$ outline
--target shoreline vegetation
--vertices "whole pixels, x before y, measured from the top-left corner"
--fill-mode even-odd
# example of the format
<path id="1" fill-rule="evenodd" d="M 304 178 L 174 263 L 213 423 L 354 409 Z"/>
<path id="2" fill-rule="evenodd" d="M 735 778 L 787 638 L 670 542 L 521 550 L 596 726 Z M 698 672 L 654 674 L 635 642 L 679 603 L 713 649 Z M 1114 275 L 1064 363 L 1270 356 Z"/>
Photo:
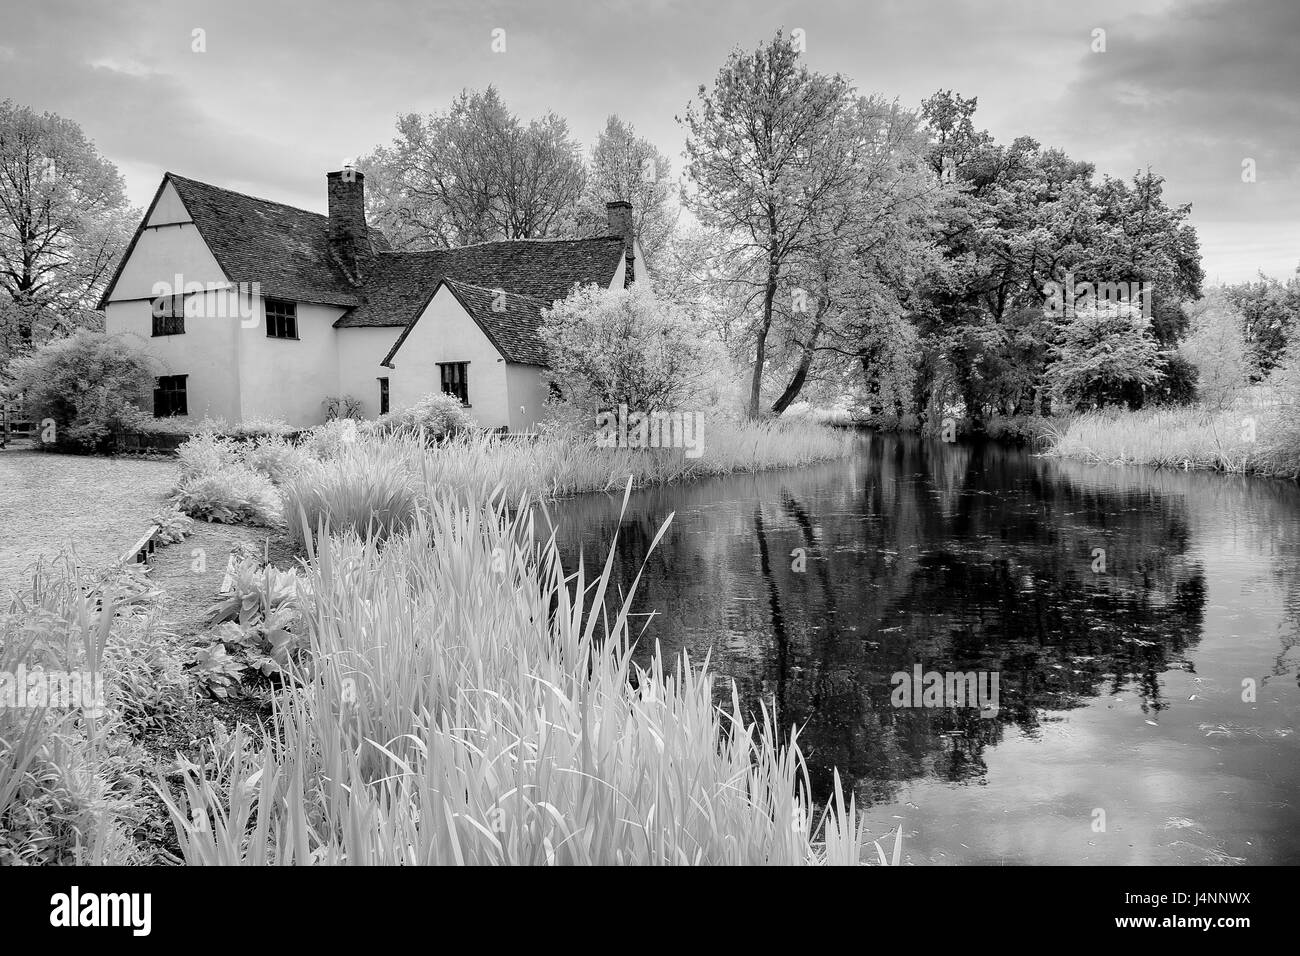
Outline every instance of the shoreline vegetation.
<path id="1" fill-rule="evenodd" d="M 1115 465 L 1138 465 L 1177 470 L 1205 470 L 1267 478 L 1300 480 L 1300 404 L 1285 399 L 1271 389 L 1255 389 L 1227 404 L 1156 405 L 1138 409 L 1115 407 L 1052 416 L 989 416 L 982 424 L 982 436 L 990 440 L 1029 446 L 1034 453 L 1047 457 Z M 845 415 L 817 417 L 825 424 L 885 431 L 911 431 L 938 437 L 939 428 L 920 428 L 877 416 L 855 419 Z M 953 416 L 955 435 L 966 435 L 966 423 L 960 416 Z"/>
<path id="2" fill-rule="evenodd" d="M 238 442 L 202 434 L 180 449 L 177 504 L 191 515 L 228 524 L 266 525 L 279 539 L 296 523 L 297 566 L 280 569 L 246 549 L 238 554 L 232 592 L 213 596 L 205 631 L 178 641 L 159 609 L 161 593 L 145 568 L 116 568 L 89 584 L 70 561 L 40 568 L 0 616 L 4 667 L 99 673 L 107 697 L 86 705 L 0 708 L 0 737 L 17 743 L 0 755 L 0 859 L 13 863 L 358 864 L 900 864 L 901 826 L 887 851 L 863 829 L 854 799 L 838 781 L 827 805 L 814 807 L 796 729 L 774 727 L 771 712 L 743 713 L 733 685 L 729 705 L 718 706 L 708 660 L 666 659 L 657 646 L 645 667 L 633 661 L 630 618 L 636 587 L 614 600 L 609 593 L 614 548 L 602 569 L 564 569 L 554 539 L 534 535 L 533 491 L 609 491 L 621 475 L 624 508 L 634 485 L 796 464 L 847 454 L 854 438 L 836 430 L 764 424 L 718 433 L 700 458 L 686 459 L 679 450 L 577 452 L 556 436 L 529 445 L 474 436 L 430 444 L 425 433 L 360 434 L 340 421 L 316 430 L 299 445 L 271 435 Z M 171 545 L 195 530 L 190 518 L 168 522 Z M 206 722 L 195 720 L 195 697 L 208 700 Z"/>

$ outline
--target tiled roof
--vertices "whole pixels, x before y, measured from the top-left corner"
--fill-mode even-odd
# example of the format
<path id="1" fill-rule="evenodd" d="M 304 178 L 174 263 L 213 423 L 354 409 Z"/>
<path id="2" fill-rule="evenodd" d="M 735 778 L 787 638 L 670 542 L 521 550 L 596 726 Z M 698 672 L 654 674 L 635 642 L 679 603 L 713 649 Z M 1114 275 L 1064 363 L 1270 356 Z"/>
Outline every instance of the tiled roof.
<path id="1" fill-rule="evenodd" d="M 402 339 L 444 280 L 509 361 L 545 365 L 545 351 L 536 335 L 538 310 L 567 295 L 577 284 L 609 286 L 623 257 L 624 240 L 617 236 L 564 240 L 509 240 L 426 252 L 392 252 L 383 234 L 372 228 L 370 235 L 375 257 L 368 263 L 361 286 L 351 285 L 330 254 L 327 216 L 246 195 L 167 173 L 154 201 L 171 182 L 228 279 L 235 283 L 260 283 L 262 294 L 347 308 L 335 327 L 405 327 Z M 505 312 L 491 311 L 497 289 L 507 292 Z M 145 225 L 143 221 L 119 266 L 119 275 Z M 115 275 L 99 305 L 102 309 L 118 279 Z"/>
<path id="2" fill-rule="evenodd" d="M 540 322 L 540 311 L 550 305 L 552 300 L 503 292 L 448 279 L 440 280 L 433 292 L 444 283 L 508 362 L 543 366 L 547 364 L 546 348 L 537 332 Z M 424 307 L 423 301 L 412 313 L 409 322 L 381 364 L 389 365 L 418 321 Z"/>
<path id="3" fill-rule="evenodd" d="M 427 252 L 384 253 L 376 258 L 361 290 L 364 301 L 335 322 L 336 327 L 404 326 L 419 312 L 444 278 L 490 290 L 502 289 L 510 293 L 543 300 L 547 304 L 566 296 L 576 284 L 610 285 L 623 255 L 623 240 L 616 236 L 569 240 L 509 240 Z"/>
<path id="4" fill-rule="evenodd" d="M 168 173 L 166 178 L 171 181 L 202 236 L 231 282 L 260 282 L 263 293 L 300 301 L 349 306 L 362 301 L 357 289 L 349 283 L 331 259 L 328 238 L 328 217 L 276 202 L 251 197 Z"/>

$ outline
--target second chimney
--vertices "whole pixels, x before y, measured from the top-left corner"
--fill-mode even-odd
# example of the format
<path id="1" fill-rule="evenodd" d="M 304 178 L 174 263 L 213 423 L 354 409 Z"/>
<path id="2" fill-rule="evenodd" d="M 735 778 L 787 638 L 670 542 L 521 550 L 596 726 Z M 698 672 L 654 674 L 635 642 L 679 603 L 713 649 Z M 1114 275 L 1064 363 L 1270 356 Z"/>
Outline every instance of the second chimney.
<path id="1" fill-rule="evenodd" d="M 329 246 L 332 254 L 352 281 L 359 283 L 371 252 L 364 209 L 364 173 L 346 166 L 343 170 L 327 173 Z"/>
<path id="2" fill-rule="evenodd" d="M 610 234 L 621 237 L 624 241 L 626 265 L 625 276 L 625 287 L 630 286 L 635 280 L 635 249 L 632 204 L 627 201 L 619 200 L 607 202 L 607 214 Z"/>

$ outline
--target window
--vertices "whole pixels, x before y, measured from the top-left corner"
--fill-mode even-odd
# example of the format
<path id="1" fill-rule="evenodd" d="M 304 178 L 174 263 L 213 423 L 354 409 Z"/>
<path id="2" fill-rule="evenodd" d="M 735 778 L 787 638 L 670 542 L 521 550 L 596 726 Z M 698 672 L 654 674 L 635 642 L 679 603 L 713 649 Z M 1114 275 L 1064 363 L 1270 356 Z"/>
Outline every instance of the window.
<path id="1" fill-rule="evenodd" d="M 156 337 L 170 335 L 185 334 L 184 316 L 185 310 L 185 299 L 184 295 L 158 297 L 152 301 L 152 335 Z"/>
<path id="2" fill-rule="evenodd" d="M 389 377 L 381 377 L 378 379 L 380 391 L 380 397 L 379 402 L 381 415 L 389 413 L 390 404 L 389 381 Z"/>
<path id="3" fill-rule="evenodd" d="M 298 339 L 296 311 L 296 303 L 288 301 L 267 298 L 265 302 L 267 337 L 287 339 Z"/>
<path id="4" fill-rule="evenodd" d="M 186 383 L 187 375 L 169 375 L 158 377 L 154 393 L 154 416 L 160 418 L 178 415 L 187 415 L 187 390 Z"/>
<path id="5" fill-rule="evenodd" d="M 441 389 L 444 394 L 455 395 L 464 405 L 469 406 L 467 382 L 467 361 L 457 363 L 439 363 L 441 383 Z"/>

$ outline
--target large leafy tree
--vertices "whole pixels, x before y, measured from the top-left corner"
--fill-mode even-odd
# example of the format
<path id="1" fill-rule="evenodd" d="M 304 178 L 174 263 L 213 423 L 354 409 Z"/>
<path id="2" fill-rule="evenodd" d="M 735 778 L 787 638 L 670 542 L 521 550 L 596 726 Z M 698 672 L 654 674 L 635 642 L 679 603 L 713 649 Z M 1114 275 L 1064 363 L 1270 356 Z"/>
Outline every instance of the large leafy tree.
<path id="1" fill-rule="evenodd" d="M 773 40 L 750 53 L 735 50 L 720 70 L 711 90 L 701 84 L 697 100 L 685 110 L 687 172 L 693 187 L 688 196 L 689 205 L 702 222 L 728 236 L 737 282 L 750 284 L 745 302 L 756 307 L 751 330 L 749 416 L 759 416 L 770 338 L 776 320 L 784 270 L 793 259 L 835 239 L 824 211 L 858 174 L 852 144 L 837 136 L 837 126 L 853 104 L 851 85 L 841 76 L 816 74 L 800 63 L 796 49 L 778 32 Z"/>
<path id="2" fill-rule="evenodd" d="M 1096 184 L 1093 167 L 1021 136 L 1005 147 L 974 125 L 976 100 L 941 90 L 921 106 L 932 137 L 930 166 L 947 193 L 941 206 L 943 261 L 925 280 L 927 305 L 919 314 L 929 372 L 921 381 L 919 403 L 931 409 L 959 397 L 977 428 L 986 405 L 1016 412 L 1039 406 L 1052 356 L 1046 344 L 1061 340 L 1070 309 L 1053 319 L 1043 315 L 1044 285 L 1072 276 L 1079 282 L 1150 283 L 1152 334 L 1160 348 L 1170 348 L 1187 327 L 1179 302 L 1199 294 L 1201 279 L 1196 235 L 1188 223 L 1189 206 L 1170 207 L 1163 199 L 1162 180 L 1149 171 L 1126 182 L 1107 178 Z M 1141 384 L 1125 379 L 1130 393 Z"/>
<path id="3" fill-rule="evenodd" d="M 396 138 L 361 160 L 358 165 L 371 176 L 367 215 L 399 249 L 441 248 L 502 239 L 542 238 L 575 235 L 579 202 L 584 192 L 585 170 L 577 143 L 571 138 L 566 122 L 552 112 L 526 123 L 509 111 L 494 87 L 480 92 L 462 92 L 446 112 L 425 117 L 412 113 L 398 118 Z"/>
<path id="4" fill-rule="evenodd" d="M 608 231 L 606 203 L 617 200 L 631 202 L 633 209 L 633 225 L 643 253 L 649 262 L 649 273 L 655 272 L 678 216 L 669 161 L 654 144 L 636 135 L 634 127 L 615 116 L 610 116 L 591 150 L 586 179 L 586 188 L 579 212 L 580 230 L 586 234 L 603 235 Z"/>
<path id="5" fill-rule="evenodd" d="M 131 221 L 137 215 L 128 208 L 122 178 L 113 164 L 100 155 L 75 122 L 49 113 L 40 114 L 7 100 L 0 104 L 0 361 L 40 343 L 98 323 L 97 302 L 129 238 Z"/>

